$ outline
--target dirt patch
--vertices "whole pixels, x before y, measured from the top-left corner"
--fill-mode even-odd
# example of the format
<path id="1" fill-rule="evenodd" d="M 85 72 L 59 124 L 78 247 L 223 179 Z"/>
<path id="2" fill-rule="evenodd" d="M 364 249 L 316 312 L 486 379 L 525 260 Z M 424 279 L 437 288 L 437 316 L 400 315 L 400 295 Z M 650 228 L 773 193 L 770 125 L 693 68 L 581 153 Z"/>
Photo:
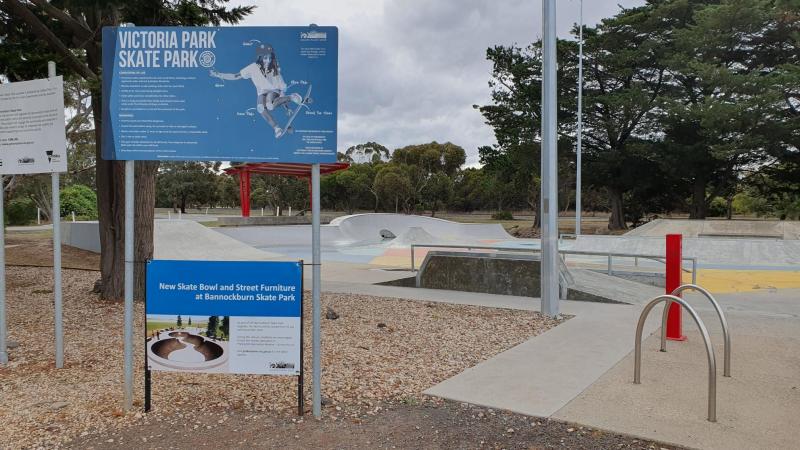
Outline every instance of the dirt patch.
<path id="1" fill-rule="evenodd" d="M 153 373 L 153 411 L 146 420 L 141 413 L 122 414 L 122 303 L 101 301 L 91 290 L 97 274 L 85 271 L 67 270 L 63 271 L 66 368 L 54 369 L 52 302 L 52 270 L 48 268 L 11 267 L 7 269 L 9 337 L 21 345 L 10 351 L 10 366 L 0 369 L 0 447 L 56 447 L 77 438 L 108 434 L 149 421 L 195 424 L 199 421 L 217 421 L 232 413 L 262 417 L 260 424 L 268 420 L 291 420 L 296 404 L 296 378 L 238 375 Z M 418 404 L 425 401 L 424 390 L 559 323 L 534 312 L 419 302 L 365 296 L 326 294 L 322 298 L 323 310 L 331 306 L 340 318 L 322 321 L 323 351 L 323 395 L 327 401 L 326 414 L 353 418 L 386 404 Z M 143 304 L 136 307 L 136 369 L 143 366 L 144 335 Z M 305 327 L 306 380 L 310 380 L 311 327 Z M 142 370 L 136 370 L 134 405 L 142 407 Z M 310 324 L 310 300 L 304 310 L 305 323 Z M 310 406 L 310 382 L 304 395 Z M 208 445 L 218 445 L 219 439 L 208 440 Z"/>
<path id="2" fill-rule="evenodd" d="M 262 448 L 284 448 L 289 449 L 330 448 L 367 449 L 377 448 L 452 449 L 492 448 L 517 449 L 564 448 L 601 449 L 665 449 L 674 447 L 563 422 L 536 418 L 459 403 L 447 402 L 428 402 L 420 405 L 396 404 L 383 404 L 363 413 L 342 417 L 334 411 L 326 411 L 322 420 L 307 418 L 302 419 L 253 414 L 235 411 L 189 421 L 176 418 L 166 421 L 145 418 L 141 423 L 123 431 L 76 440 L 71 446 L 84 449 L 98 449 L 147 447 L 155 449 L 217 447 L 219 442 L 225 442 L 225 447 L 239 449 Z"/>
<path id="3" fill-rule="evenodd" d="M 52 232 L 9 232 L 6 236 L 6 261 L 8 265 L 53 267 L 53 249 Z M 98 271 L 100 266 L 100 255 L 92 252 L 65 245 L 62 245 L 62 267 L 66 269 L 77 269 Z"/>

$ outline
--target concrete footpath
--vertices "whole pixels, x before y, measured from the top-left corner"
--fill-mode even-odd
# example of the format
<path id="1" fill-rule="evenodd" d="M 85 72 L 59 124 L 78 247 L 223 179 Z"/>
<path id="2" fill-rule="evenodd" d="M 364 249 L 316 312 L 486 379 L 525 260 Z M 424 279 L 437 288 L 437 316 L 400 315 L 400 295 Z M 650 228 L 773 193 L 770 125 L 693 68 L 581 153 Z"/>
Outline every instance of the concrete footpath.
<path id="1" fill-rule="evenodd" d="M 595 303 L 563 301 L 561 312 L 575 316 L 562 324 L 465 371 L 427 390 L 427 394 L 535 416 L 549 417 L 581 393 L 629 353 L 633 347 L 633 330 L 639 314 L 639 307 L 631 305 L 611 305 Z M 653 315 L 646 325 L 645 332 L 649 334 L 658 329 L 660 316 Z"/>

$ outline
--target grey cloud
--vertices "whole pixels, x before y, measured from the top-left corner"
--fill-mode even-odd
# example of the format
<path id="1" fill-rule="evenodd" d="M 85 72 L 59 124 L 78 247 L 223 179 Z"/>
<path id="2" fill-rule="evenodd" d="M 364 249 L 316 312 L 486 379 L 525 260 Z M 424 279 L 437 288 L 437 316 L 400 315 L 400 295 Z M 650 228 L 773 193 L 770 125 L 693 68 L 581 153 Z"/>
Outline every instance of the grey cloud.
<path id="1" fill-rule="evenodd" d="M 485 60 L 486 49 L 492 45 L 528 44 L 541 36 L 541 2 L 526 0 L 360 0 L 354 1 L 296 0 L 290 3 L 284 1 L 261 5 L 244 25 L 301 25 L 309 23 L 338 26 L 340 31 L 340 77 L 339 143 L 340 151 L 360 142 L 377 141 L 391 148 L 433 140 L 453 142 L 464 147 L 468 154 L 467 165 L 477 165 L 477 147 L 494 143 L 493 133 L 472 105 L 488 103 L 491 65 Z M 590 25 L 619 11 L 619 5 L 627 7 L 643 4 L 645 0 L 586 0 L 584 4 L 584 21 Z M 559 36 L 567 36 L 578 19 L 578 0 L 559 0 L 557 15 Z"/>

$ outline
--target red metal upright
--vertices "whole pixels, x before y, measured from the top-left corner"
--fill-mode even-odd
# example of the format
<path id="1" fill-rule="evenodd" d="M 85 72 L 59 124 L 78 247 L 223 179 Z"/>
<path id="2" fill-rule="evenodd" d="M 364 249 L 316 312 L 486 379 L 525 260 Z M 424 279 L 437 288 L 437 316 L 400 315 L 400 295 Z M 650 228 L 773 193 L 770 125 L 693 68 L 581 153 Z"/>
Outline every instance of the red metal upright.
<path id="1" fill-rule="evenodd" d="M 247 169 L 239 171 L 240 193 L 240 197 L 241 213 L 242 217 L 250 217 L 250 173 Z"/>
<path id="2" fill-rule="evenodd" d="M 666 294 L 670 294 L 682 284 L 682 234 L 668 234 L 666 237 L 666 267 L 665 271 L 666 279 Z M 682 309 L 680 305 L 676 303 L 672 303 L 668 315 L 666 338 L 672 340 L 685 340 L 686 338 L 682 333 Z"/>

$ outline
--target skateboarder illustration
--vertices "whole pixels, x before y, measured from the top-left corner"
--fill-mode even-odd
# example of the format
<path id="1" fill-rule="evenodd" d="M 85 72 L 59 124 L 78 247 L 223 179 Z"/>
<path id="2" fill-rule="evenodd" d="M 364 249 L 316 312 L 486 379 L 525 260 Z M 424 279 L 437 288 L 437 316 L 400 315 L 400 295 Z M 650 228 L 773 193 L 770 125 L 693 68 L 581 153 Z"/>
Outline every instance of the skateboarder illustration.
<path id="1" fill-rule="evenodd" d="M 275 138 L 281 138 L 285 133 L 293 131 L 292 123 L 303 107 L 308 107 L 312 100 L 310 97 L 311 85 L 309 85 L 305 96 L 295 93 L 286 94 L 287 85 L 281 74 L 275 51 L 271 45 L 263 44 L 256 47 L 256 60 L 236 73 L 223 73 L 210 69 L 210 76 L 225 80 L 234 80 L 247 79 L 251 80 L 257 90 L 257 103 L 256 108 L 259 113 L 274 130 Z M 271 113 L 278 107 L 283 107 L 290 118 L 284 127 L 280 127 Z M 290 104 L 297 105 L 294 109 L 290 108 Z"/>

